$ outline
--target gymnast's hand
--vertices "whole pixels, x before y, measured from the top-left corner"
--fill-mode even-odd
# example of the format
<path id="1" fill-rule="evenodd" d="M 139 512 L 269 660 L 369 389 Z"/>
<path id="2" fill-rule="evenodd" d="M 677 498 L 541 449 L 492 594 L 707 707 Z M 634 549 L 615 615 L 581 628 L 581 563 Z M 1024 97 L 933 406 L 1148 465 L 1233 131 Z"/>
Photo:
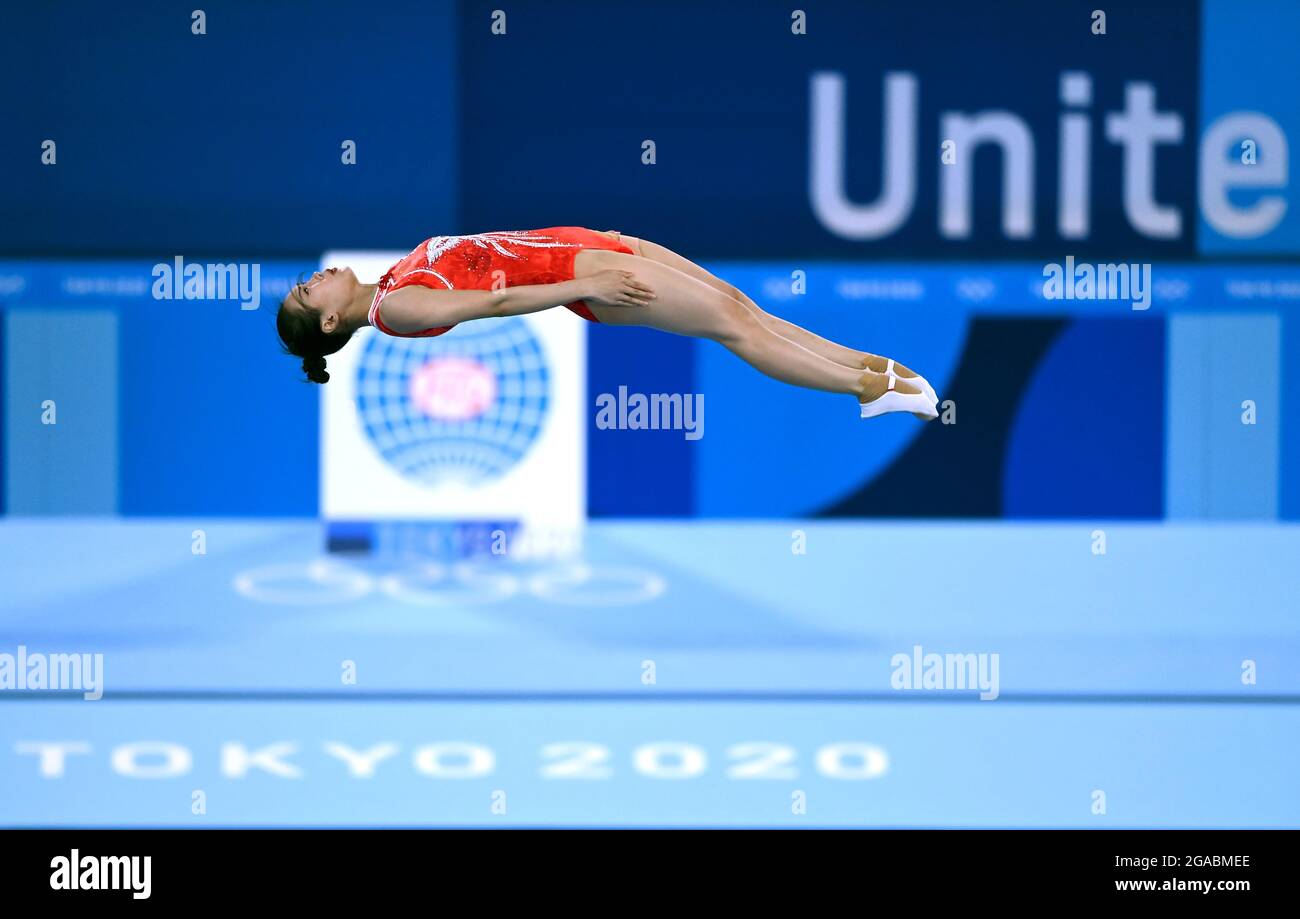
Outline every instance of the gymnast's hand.
<path id="1" fill-rule="evenodd" d="M 583 279 L 588 290 L 582 298 L 601 305 L 612 306 L 645 306 L 656 296 L 651 288 L 636 279 L 632 272 L 616 269 L 609 269 L 597 272 Z"/>

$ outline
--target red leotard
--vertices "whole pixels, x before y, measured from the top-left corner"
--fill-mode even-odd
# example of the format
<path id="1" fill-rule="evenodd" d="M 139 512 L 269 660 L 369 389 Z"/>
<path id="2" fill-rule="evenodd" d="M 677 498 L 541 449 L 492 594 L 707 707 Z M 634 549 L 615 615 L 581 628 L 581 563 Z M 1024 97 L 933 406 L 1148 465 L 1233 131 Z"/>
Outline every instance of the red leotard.
<path id="1" fill-rule="evenodd" d="M 506 287 L 563 282 L 573 279 L 574 259 L 581 249 L 599 249 L 634 254 L 631 249 L 616 238 L 581 227 L 552 227 L 533 231 L 503 231 L 461 236 L 437 236 L 425 241 L 390 268 L 380 281 L 369 311 L 369 323 L 386 334 L 401 337 L 429 337 L 443 334 L 454 326 L 435 327 L 415 332 L 394 332 L 383 324 L 379 307 L 386 296 L 404 287 L 418 285 L 435 289 L 490 290 L 500 278 Z M 590 321 L 598 321 L 582 300 L 564 304 L 570 310 Z"/>

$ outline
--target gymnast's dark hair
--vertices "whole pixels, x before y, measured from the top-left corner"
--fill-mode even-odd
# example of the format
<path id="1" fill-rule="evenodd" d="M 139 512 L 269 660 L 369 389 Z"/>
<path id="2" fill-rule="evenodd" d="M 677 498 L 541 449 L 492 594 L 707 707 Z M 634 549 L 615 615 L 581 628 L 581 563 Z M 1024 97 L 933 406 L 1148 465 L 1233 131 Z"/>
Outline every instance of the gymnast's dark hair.
<path id="1" fill-rule="evenodd" d="M 302 367 L 308 381 L 324 385 L 329 379 L 325 357 L 338 351 L 350 340 L 352 332 L 327 334 L 321 330 L 316 315 L 293 293 L 280 304 L 276 320 L 277 331 L 282 343 L 284 352 L 302 358 Z M 292 298 L 302 309 L 290 310 L 285 307 Z"/>

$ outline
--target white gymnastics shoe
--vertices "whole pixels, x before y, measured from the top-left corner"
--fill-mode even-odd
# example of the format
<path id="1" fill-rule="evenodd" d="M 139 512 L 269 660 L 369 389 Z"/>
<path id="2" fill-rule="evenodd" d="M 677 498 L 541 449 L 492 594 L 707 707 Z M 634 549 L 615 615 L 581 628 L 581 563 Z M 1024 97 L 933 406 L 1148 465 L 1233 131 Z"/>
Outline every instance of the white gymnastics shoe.
<path id="1" fill-rule="evenodd" d="M 937 404 L 924 393 L 903 393 L 896 390 L 895 385 L 898 381 L 897 377 L 890 375 L 887 390 L 880 396 L 870 402 L 860 403 L 861 417 L 865 419 L 892 412 L 907 412 L 921 415 L 929 419 L 938 417 Z M 910 384 L 910 379 L 902 382 Z"/>
<path id="2" fill-rule="evenodd" d="M 918 389 L 934 403 L 938 403 L 937 395 L 927 380 L 918 374 L 912 377 L 900 377 L 894 370 L 895 361 L 891 357 L 887 363 L 885 373 L 902 381 Z"/>

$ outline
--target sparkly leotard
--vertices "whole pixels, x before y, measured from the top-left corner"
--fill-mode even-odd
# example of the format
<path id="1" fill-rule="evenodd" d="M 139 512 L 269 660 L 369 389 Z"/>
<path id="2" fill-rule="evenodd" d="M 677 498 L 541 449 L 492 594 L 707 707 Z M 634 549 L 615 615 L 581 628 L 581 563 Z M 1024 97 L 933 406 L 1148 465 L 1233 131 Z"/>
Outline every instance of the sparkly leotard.
<path id="1" fill-rule="evenodd" d="M 414 332 L 395 332 L 383 324 L 380 311 L 383 300 L 394 291 L 413 285 L 452 290 L 488 290 L 497 287 L 555 283 L 572 279 L 576 254 L 583 249 L 600 249 L 635 254 L 616 236 L 578 227 L 551 227 L 527 231 L 503 231 L 461 236 L 437 236 L 423 242 L 389 269 L 380 281 L 369 311 L 369 323 L 386 334 L 401 337 L 427 337 L 441 335 L 454 326 L 440 326 Z M 582 300 L 564 305 L 587 320 L 598 321 Z"/>

